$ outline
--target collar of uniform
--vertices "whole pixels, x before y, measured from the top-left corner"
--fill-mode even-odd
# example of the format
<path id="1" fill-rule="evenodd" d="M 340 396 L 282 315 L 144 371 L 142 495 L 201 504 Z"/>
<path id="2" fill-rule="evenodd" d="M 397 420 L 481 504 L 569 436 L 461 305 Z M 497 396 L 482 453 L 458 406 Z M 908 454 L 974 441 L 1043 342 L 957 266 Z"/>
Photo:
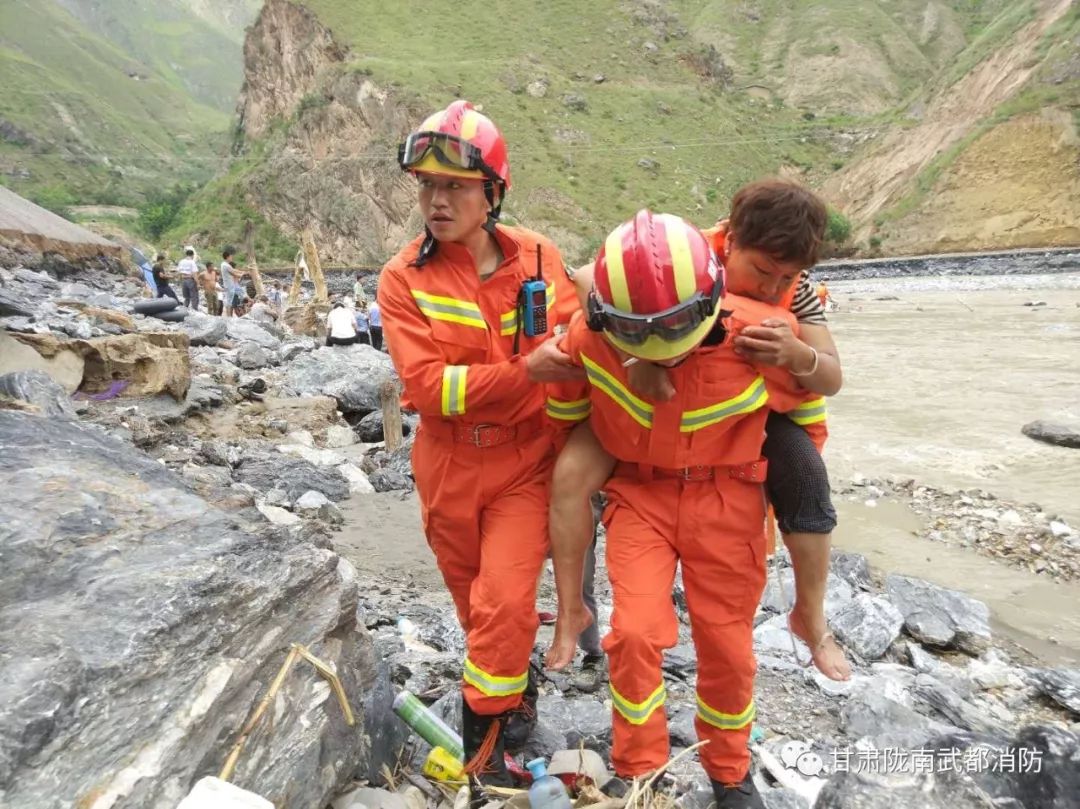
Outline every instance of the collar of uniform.
<path id="1" fill-rule="evenodd" d="M 503 261 L 500 267 L 518 258 L 521 252 L 521 246 L 502 226 L 496 225 L 494 236 L 499 245 L 503 255 Z M 461 262 L 471 264 L 475 263 L 471 254 L 463 244 L 456 242 L 439 242 L 439 252 L 443 253 L 447 259 L 455 263 Z"/>

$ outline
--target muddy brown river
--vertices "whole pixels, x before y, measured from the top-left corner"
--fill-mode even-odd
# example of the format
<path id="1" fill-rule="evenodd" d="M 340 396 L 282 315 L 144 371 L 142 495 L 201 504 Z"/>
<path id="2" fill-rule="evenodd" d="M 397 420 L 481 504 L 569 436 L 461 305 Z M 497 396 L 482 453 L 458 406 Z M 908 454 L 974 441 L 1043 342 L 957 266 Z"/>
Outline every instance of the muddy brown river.
<path id="1" fill-rule="evenodd" d="M 1080 450 L 1060 448 L 1033 441 L 1020 433 L 1022 425 L 1038 418 L 1080 426 L 1080 274 L 1047 276 L 906 278 L 838 282 L 829 285 L 840 309 L 829 316 L 845 368 L 845 389 L 830 402 L 830 437 L 827 456 L 834 487 L 859 474 L 868 478 L 897 476 L 912 477 L 920 484 L 947 489 L 982 488 L 1006 499 L 1034 503 L 1080 527 Z M 1080 664 L 1080 585 L 1055 582 L 961 548 L 952 548 L 915 535 L 921 519 L 902 505 L 881 503 L 877 509 L 842 501 L 836 545 L 866 554 L 872 564 L 886 571 L 914 575 L 966 592 L 989 603 L 999 631 L 1049 661 Z"/>

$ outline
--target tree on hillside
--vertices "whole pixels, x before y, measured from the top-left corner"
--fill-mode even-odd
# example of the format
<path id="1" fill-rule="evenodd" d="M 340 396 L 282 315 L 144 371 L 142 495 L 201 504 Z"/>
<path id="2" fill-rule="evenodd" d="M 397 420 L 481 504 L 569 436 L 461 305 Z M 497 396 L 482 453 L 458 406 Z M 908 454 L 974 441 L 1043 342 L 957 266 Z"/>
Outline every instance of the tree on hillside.
<path id="1" fill-rule="evenodd" d="M 177 222 L 180 212 L 185 201 L 193 190 L 190 186 L 182 185 L 177 185 L 167 190 L 157 190 L 150 193 L 145 204 L 139 209 L 138 226 L 142 233 L 150 240 L 156 241 Z"/>

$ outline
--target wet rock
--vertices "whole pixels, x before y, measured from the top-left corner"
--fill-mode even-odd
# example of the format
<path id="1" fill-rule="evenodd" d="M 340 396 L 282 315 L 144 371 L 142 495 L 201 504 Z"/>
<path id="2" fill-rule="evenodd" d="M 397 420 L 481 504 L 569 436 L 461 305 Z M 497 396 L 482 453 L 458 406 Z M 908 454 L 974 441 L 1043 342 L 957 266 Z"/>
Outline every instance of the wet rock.
<path id="1" fill-rule="evenodd" d="M 327 428 L 325 444 L 327 448 L 342 448 L 350 446 L 356 443 L 357 437 L 353 430 L 348 427 L 337 425 L 332 425 Z"/>
<path id="2" fill-rule="evenodd" d="M 351 494 L 365 494 L 374 493 L 375 491 L 367 476 L 361 469 L 354 465 L 349 463 L 345 463 L 337 467 L 337 469 L 347 481 Z"/>
<path id="3" fill-rule="evenodd" d="M 244 343 L 237 349 L 236 356 L 236 363 L 242 368 L 246 370 L 252 370 L 264 367 L 270 363 L 271 356 L 265 349 L 254 343 Z"/>
<path id="4" fill-rule="evenodd" d="M 314 350 L 317 345 L 313 339 L 306 337 L 301 337 L 296 340 L 285 344 L 281 346 L 278 352 L 278 358 L 281 363 L 286 363 L 291 361 L 302 354 L 307 353 Z"/>
<path id="5" fill-rule="evenodd" d="M 192 346 L 215 346 L 225 339 L 227 332 L 227 324 L 225 318 L 207 315 L 197 312 L 192 312 L 180 323 L 180 328 L 188 334 Z"/>
<path id="6" fill-rule="evenodd" d="M 336 399 L 339 407 L 344 413 L 365 413 L 380 408 L 379 388 L 382 382 L 395 374 L 389 356 L 367 345 L 323 347 L 295 359 L 285 370 L 284 382 L 301 396 L 326 395 Z"/>
<path id="7" fill-rule="evenodd" d="M 847 583 L 856 590 L 870 591 L 873 587 L 873 581 L 868 561 L 863 555 L 847 551 L 833 550 L 831 554 L 830 566 L 831 572 Z"/>
<path id="8" fill-rule="evenodd" d="M 384 441 L 383 416 L 381 409 L 370 412 L 356 423 L 355 430 L 360 440 L 366 443 L 376 443 Z M 406 436 L 410 435 L 414 429 L 417 418 L 414 414 L 402 413 L 402 434 Z"/>
<path id="9" fill-rule="evenodd" d="M 277 447 L 280 453 L 302 458 L 319 467 L 335 467 L 340 465 L 343 460 L 341 456 L 329 449 L 315 449 L 301 445 L 293 444 L 284 444 Z"/>
<path id="10" fill-rule="evenodd" d="M 602 702 L 587 697 L 571 699 L 555 694 L 541 694 L 537 702 L 537 713 L 554 729 L 565 736 L 573 730 L 581 737 L 611 742 L 611 712 Z M 559 749 L 568 748 L 565 738 Z"/>
<path id="11" fill-rule="evenodd" d="M 921 674 L 916 677 L 914 695 L 917 700 L 931 708 L 951 724 L 968 731 L 989 733 L 1002 731 L 1001 727 L 976 706 L 965 700 L 947 685 L 931 675 Z"/>
<path id="12" fill-rule="evenodd" d="M 1080 448 L 1080 431 L 1064 425 L 1037 420 L 1024 425 L 1022 429 L 1023 434 L 1035 440 L 1059 446 L 1070 448 Z"/>
<path id="13" fill-rule="evenodd" d="M 189 490 L 175 474 L 128 445 L 74 421 L 0 411 L 0 489 L 0 524 L 5 525 L 4 561 L 0 568 L 0 648 L 21 650 L 0 658 L 0 737 L 5 740 L 0 765 L 0 789 L 9 805 L 31 808 L 76 805 L 90 795 L 116 795 L 113 806 L 173 806 L 209 768 L 221 766 L 223 748 L 281 667 L 291 641 L 304 644 L 337 671 L 358 722 L 375 667 L 369 636 L 355 624 L 358 587 L 341 571 L 351 567 L 335 554 L 282 530 L 254 534 Z M 300 809 L 320 809 L 366 765 L 366 739 L 347 725 L 326 683 L 304 664 L 288 675 L 279 696 L 282 709 L 256 727 L 232 781 L 276 803 Z"/>
<path id="14" fill-rule="evenodd" d="M 856 738 L 870 737 L 877 748 L 892 747 L 915 749 L 920 747 L 930 736 L 949 731 L 948 726 L 921 715 L 909 707 L 887 697 L 873 688 L 863 688 L 848 698 L 840 712 L 841 725 L 846 735 Z"/>
<path id="15" fill-rule="evenodd" d="M 293 513 L 280 506 L 256 500 L 256 508 L 271 524 L 279 526 L 289 526 L 296 525 L 301 523 L 301 518 Z"/>
<path id="16" fill-rule="evenodd" d="M 904 616 L 904 629 L 914 638 L 923 644 L 945 648 L 956 648 L 969 654 L 978 655 L 985 651 L 991 639 L 989 624 L 989 611 L 985 604 L 957 591 L 948 590 L 919 579 L 891 574 L 886 581 L 886 589 L 889 597 Z"/>
<path id="17" fill-rule="evenodd" d="M 318 491 L 335 501 L 342 500 L 349 496 L 349 487 L 347 481 L 336 469 L 328 467 L 318 467 L 300 458 L 266 454 L 243 458 L 236 470 L 236 478 L 260 491 L 269 491 L 275 488 L 285 489 L 292 501 L 310 490 Z"/>
<path id="18" fill-rule="evenodd" d="M 6 399 L 23 407 L 29 407 L 41 415 L 75 417 L 75 409 L 67 393 L 61 385 L 45 372 L 40 370 L 24 370 L 0 375 L 0 404 Z"/>
<path id="19" fill-rule="evenodd" d="M 680 644 L 664 652 L 662 668 L 666 671 L 676 676 L 684 679 L 693 674 L 697 668 L 696 653 L 692 644 Z"/>
<path id="20" fill-rule="evenodd" d="M 1080 716 L 1080 670 L 1059 668 L 1061 669 L 1027 669 L 1030 680 L 1039 690 L 1043 694 L 1078 716 Z"/>
<path id="21" fill-rule="evenodd" d="M 285 437 L 285 443 L 290 444 L 307 447 L 313 449 L 315 448 L 315 439 L 309 430 L 296 430 L 288 433 Z"/>
<path id="22" fill-rule="evenodd" d="M 785 613 L 789 611 L 793 603 L 795 592 L 795 581 L 793 568 L 787 567 L 777 571 L 775 575 L 770 575 L 763 593 L 761 603 L 762 608 L 772 613 Z M 825 612 L 830 618 L 854 597 L 853 588 L 842 578 L 830 572 L 827 582 Z"/>
<path id="23" fill-rule="evenodd" d="M 673 746 L 690 747 L 698 741 L 696 734 L 695 723 L 696 711 L 693 707 L 684 705 L 675 710 L 672 714 L 669 714 L 668 725 L 670 741 Z"/>
<path id="24" fill-rule="evenodd" d="M 761 791 L 761 797 L 766 809 L 810 809 L 810 805 L 806 798 L 793 790 L 784 788 Z"/>
<path id="25" fill-rule="evenodd" d="M 382 492 L 400 490 L 411 490 L 414 484 L 410 477 L 392 469 L 386 468 L 381 468 L 376 470 L 368 476 L 370 483 L 376 492 Z"/>
<path id="26" fill-rule="evenodd" d="M 226 324 L 226 334 L 229 339 L 238 343 L 245 342 L 250 342 L 270 351 L 275 351 L 280 347 L 281 341 L 276 335 L 266 328 L 266 324 L 262 324 L 240 318 L 223 318 Z"/>
<path id="27" fill-rule="evenodd" d="M 904 623 L 903 615 L 890 603 L 883 598 L 860 593 L 831 617 L 831 625 L 838 639 L 864 659 L 873 660 L 881 657 L 898 636 Z"/>

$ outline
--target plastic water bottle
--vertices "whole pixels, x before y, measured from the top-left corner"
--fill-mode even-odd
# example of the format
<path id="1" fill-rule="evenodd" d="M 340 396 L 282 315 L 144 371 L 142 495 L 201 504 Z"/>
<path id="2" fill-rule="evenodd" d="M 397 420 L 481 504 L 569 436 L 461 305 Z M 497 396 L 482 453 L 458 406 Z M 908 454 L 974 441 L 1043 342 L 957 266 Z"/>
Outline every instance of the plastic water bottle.
<path id="1" fill-rule="evenodd" d="M 546 761 L 542 758 L 537 758 L 527 763 L 527 767 L 533 778 L 533 782 L 528 791 L 528 798 L 531 809 L 572 809 L 570 799 L 562 780 L 546 774 Z"/>

